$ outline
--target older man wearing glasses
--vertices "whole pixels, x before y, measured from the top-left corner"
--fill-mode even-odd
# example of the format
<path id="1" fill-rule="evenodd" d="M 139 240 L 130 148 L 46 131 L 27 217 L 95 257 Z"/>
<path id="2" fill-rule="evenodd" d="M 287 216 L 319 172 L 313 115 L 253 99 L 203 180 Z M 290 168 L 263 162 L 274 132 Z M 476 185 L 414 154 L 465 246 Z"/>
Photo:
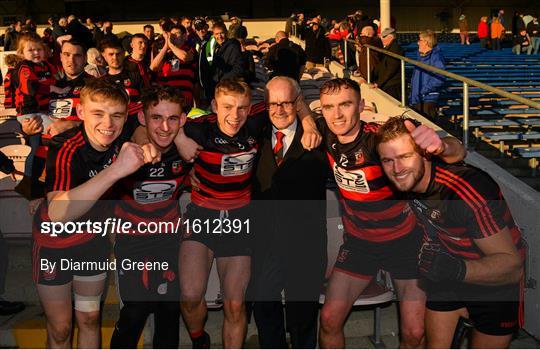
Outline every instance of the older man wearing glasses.
<path id="1" fill-rule="evenodd" d="M 302 98 L 299 84 L 289 77 L 279 76 L 270 80 L 266 87 L 266 100 L 271 124 L 264 132 L 260 145 L 258 162 L 254 180 L 253 195 L 256 219 L 252 220 L 257 227 L 252 260 L 252 276 L 250 292 L 261 348 L 289 348 L 286 338 L 286 331 L 290 334 L 290 347 L 295 348 L 315 348 L 317 344 L 318 299 L 323 281 L 326 264 L 326 219 L 325 188 L 328 167 L 326 156 L 320 148 L 306 152 L 300 141 L 304 132 L 297 116 L 297 106 Z M 282 291 L 285 302 L 285 313 L 282 302 Z"/>

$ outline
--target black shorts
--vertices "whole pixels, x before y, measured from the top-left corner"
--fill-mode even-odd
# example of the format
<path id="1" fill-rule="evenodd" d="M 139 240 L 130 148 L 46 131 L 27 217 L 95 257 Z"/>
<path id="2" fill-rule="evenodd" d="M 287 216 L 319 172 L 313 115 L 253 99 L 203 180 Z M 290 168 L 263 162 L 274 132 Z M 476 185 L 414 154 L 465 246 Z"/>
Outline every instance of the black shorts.
<path id="1" fill-rule="evenodd" d="M 116 273 L 120 297 L 123 302 L 134 302 L 175 301 L 179 300 L 178 263 L 179 241 L 177 234 L 167 234 L 163 235 L 141 236 L 117 235 L 114 249 L 116 260 Z"/>
<path id="2" fill-rule="evenodd" d="M 41 246 L 34 240 L 32 256 L 33 276 L 34 283 L 53 286 L 59 285 L 63 285 L 71 282 L 78 277 L 82 277 L 86 280 L 92 277 L 96 277 L 105 274 L 109 271 L 111 259 L 109 261 L 110 247 L 109 240 L 105 237 L 98 237 L 88 242 L 70 247 L 62 248 L 53 248 Z"/>
<path id="3" fill-rule="evenodd" d="M 426 307 L 430 310 L 437 311 L 454 311 L 462 308 L 466 308 L 469 314 L 469 319 L 473 322 L 474 328 L 485 334 L 498 336 L 511 334 L 521 327 L 522 322 L 520 315 L 522 315 L 521 289 L 520 284 L 492 287 L 472 285 L 462 283 L 450 285 L 446 283 L 442 283 L 434 284 L 426 283 L 427 299 Z"/>
<path id="4" fill-rule="evenodd" d="M 394 240 L 383 242 L 375 242 L 358 239 L 345 233 L 344 242 L 340 248 L 334 267 L 334 269 L 361 279 L 371 279 L 381 269 L 389 272 L 394 279 L 401 279 L 405 280 L 418 278 L 418 253 L 421 246 L 422 238 L 421 232 L 417 228 L 410 233 Z"/>
<path id="5" fill-rule="evenodd" d="M 231 210 L 217 210 L 205 208 L 190 203 L 187 207 L 183 228 L 183 241 L 196 241 L 202 243 L 211 250 L 216 258 L 222 257 L 245 256 L 251 256 L 252 251 L 251 246 L 252 237 L 249 206 Z"/>

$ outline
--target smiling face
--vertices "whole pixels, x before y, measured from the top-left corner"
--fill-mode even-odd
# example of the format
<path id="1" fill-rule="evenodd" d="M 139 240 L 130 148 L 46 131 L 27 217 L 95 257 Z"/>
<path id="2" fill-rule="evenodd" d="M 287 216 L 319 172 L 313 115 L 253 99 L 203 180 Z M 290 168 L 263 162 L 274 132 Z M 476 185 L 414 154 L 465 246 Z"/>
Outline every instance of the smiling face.
<path id="1" fill-rule="evenodd" d="M 399 191 L 406 192 L 410 191 L 417 192 L 424 192 L 426 185 L 426 181 L 429 182 L 429 174 L 426 174 L 426 168 L 425 159 L 417 151 L 414 145 L 414 142 L 409 134 L 403 134 L 393 139 L 379 144 L 377 149 L 379 153 L 383 168 L 386 175 Z"/>
<path id="2" fill-rule="evenodd" d="M 234 137 L 245 123 L 249 114 L 251 106 L 251 99 L 249 95 L 244 95 L 236 93 L 229 93 L 223 92 L 216 95 L 214 100 L 212 100 L 212 109 L 217 115 L 217 120 L 220 131 L 230 137 Z"/>
<path id="3" fill-rule="evenodd" d="M 163 153 L 168 151 L 173 143 L 175 137 L 180 129 L 184 124 L 186 120 L 186 115 L 182 113 L 181 105 L 172 101 L 162 100 L 157 103 L 156 105 L 150 106 L 144 111 L 144 117 L 139 116 L 139 120 L 141 124 L 146 126 L 147 134 L 151 142 L 157 149 Z"/>
<path id="4" fill-rule="evenodd" d="M 74 45 L 70 43 L 65 42 L 62 47 L 60 56 L 63 69 L 66 74 L 68 78 L 72 79 L 76 77 L 82 73 L 86 64 L 86 55 L 82 47 L 78 45 Z"/>
<path id="5" fill-rule="evenodd" d="M 284 79 L 277 79 L 268 83 L 267 88 L 267 103 L 270 120 L 275 127 L 279 130 L 287 129 L 296 119 L 296 111 L 297 99 L 298 97 L 293 87 L 289 82 Z"/>
<path id="6" fill-rule="evenodd" d="M 139 57 L 143 57 L 145 55 L 147 46 L 147 42 L 143 38 L 137 37 L 133 37 L 131 41 L 130 45 L 133 51 L 132 52 L 133 56 Z"/>
<path id="7" fill-rule="evenodd" d="M 320 97 L 322 113 L 330 129 L 338 138 L 340 142 L 345 143 L 353 141 L 360 129 L 360 114 L 363 109 L 363 103 L 358 92 L 351 88 L 343 86 L 336 91 L 330 91 L 327 93 L 321 93 Z"/>
<path id="8" fill-rule="evenodd" d="M 214 26 L 213 31 L 213 35 L 216 41 L 219 45 L 221 45 L 225 42 L 227 33 L 226 34 L 226 30 L 220 26 Z"/>
<path id="9" fill-rule="evenodd" d="M 77 106 L 77 113 L 79 117 L 83 122 L 85 132 L 92 147 L 98 151 L 106 151 L 110 146 L 118 137 L 121 133 L 124 124 L 127 118 L 127 104 L 114 100 L 102 98 L 98 95 L 93 98 L 89 98 Z"/>
<path id="10" fill-rule="evenodd" d="M 22 53 L 25 60 L 31 61 L 34 63 L 38 63 L 44 61 L 46 57 L 44 47 L 42 43 L 31 41 L 27 41 L 24 46 Z"/>

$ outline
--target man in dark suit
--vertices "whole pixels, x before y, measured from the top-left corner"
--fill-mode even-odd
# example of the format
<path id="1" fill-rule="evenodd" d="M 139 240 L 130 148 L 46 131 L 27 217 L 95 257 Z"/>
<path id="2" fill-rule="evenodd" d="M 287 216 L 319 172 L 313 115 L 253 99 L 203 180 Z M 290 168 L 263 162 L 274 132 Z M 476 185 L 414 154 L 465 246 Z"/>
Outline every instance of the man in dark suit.
<path id="1" fill-rule="evenodd" d="M 380 61 L 375 68 L 374 73 L 375 79 L 374 81 L 375 85 L 399 101 L 401 101 L 401 62 L 397 59 L 387 55 L 381 55 L 382 57 Z M 397 40 L 395 29 L 391 28 L 385 28 L 381 34 L 381 40 L 385 49 L 399 55 L 403 55 L 403 51 Z"/>
<path id="2" fill-rule="evenodd" d="M 255 213 L 253 217 L 255 240 L 252 259 L 252 279 L 249 291 L 254 301 L 253 310 L 259 336 L 260 348 L 287 348 L 286 331 L 290 334 L 291 348 L 315 348 L 317 344 L 317 328 L 318 300 L 323 282 L 326 265 L 326 206 L 325 199 L 328 163 L 325 154 L 320 148 L 310 151 L 304 150 L 300 142 L 303 130 L 296 114 L 298 102 L 302 97 L 300 87 L 295 80 L 284 76 L 273 78 L 267 85 L 266 97 L 271 125 L 266 129 L 261 143 L 253 190 Z M 285 300 L 285 314 L 282 302 L 282 290 Z"/>
<path id="3" fill-rule="evenodd" d="M 306 55 L 304 50 L 298 45 L 290 41 L 287 34 L 283 31 L 277 31 L 275 38 L 275 45 L 270 47 L 265 57 L 265 64 L 272 72 L 271 77 L 278 76 L 287 76 L 299 81 L 301 74 L 303 73 L 306 62 Z"/>

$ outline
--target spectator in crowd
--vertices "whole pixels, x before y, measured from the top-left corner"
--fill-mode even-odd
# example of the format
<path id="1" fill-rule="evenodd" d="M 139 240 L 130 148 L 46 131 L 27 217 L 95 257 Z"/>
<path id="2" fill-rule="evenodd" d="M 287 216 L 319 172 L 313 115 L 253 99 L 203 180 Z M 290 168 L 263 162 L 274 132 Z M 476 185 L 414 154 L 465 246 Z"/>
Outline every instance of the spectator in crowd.
<path id="1" fill-rule="evenodd" d="M 498 18 L 497 17 L 493 17 L 491 22 L 490 29 L 490 34 L 492 42 L 492 50 L 501 50 L 501 46 L 500 42 L 504 36 L 505 30 L 504 26 L 500 23 Z"/>
<path id="2" fill-rule="evenodd" d="M 513 42 L 512 52 L 518 55 L 520 55 L 522 51 L 523 52 L 527 51 L 531 43 L 531 41 L 528 34 L 527 33 L 526 29 L 523 29 L 514 37 Z"/>
<path id="3" fill-rule="evenodd" d="M 113 32 L 113 23 L 110 21 L 106 21 L 104 22 L 103 23 L 103 29 L 102 27 L 103 34 L 103 38 L 100 40 L 116 40 L 118 39 L 116 35 Z M 99 43 L 95 43 L 98 45 L 99 45 Z"/>
<path id="4" fill-rule="evenodd" d="M 487 21 L 488 20 L 487 16 L 482 16 L 478 24 L 477 33 L 480 43 L 481 48 L 488 48 L 489 31 L 489 27 Z"/>
<path id="5" fill-rule="evenodd" d="M 388 55 L 383 55 L 380 61 L 376 66 L 374 72 L 374 81 L 375 85 L 399 101 L 401 101 L 401 61 Z M 400 55 L 404 54 L 402 49 L 398 42 L 396 35 L 397 34 L 394 28 L 385 28 L 381 34 L 381 39 L 385 49 L 393 53 Z"/>
<path id="6" fill-rule="evenodd" d="M 146 24 L 143 28 L 143 32 L 147 39 L 149 44 L 149 47 L 151 47 L 151 45 L 155 39 L 155 33 L 154 26 L 153 26 L 150 24 Z"/>
<path id="7" fill-rule="evenodd" d="M 361 78 L 363 81 L 361 82 L 366 82 L 368 77 L 368 72 L 367 49 L 364 45 L 368 44 L 376 47 L 383 48 L 383 44 L 380 37 L 376 35 L 375 31 L 371 25 L 367 25 L 362 28 L 360 34 L 357 38 L 358 64 L 358 69 L 354 75 Z M 373 50 L 370 50 L 369 65 L 371 77 L 371 81 L 373 81 L 373 75 L 375 68 L 378 64 L 380 59 L 381 54 Z"/>
<path id="8" fill-rule="evenodd" d="M 101 54 L 97 48 L 90 48 L 87 52 L 87 60 L 88 62 L 85 68 L 85 71 L 92 76 L 97 78 L 107 74 L 106 63 Z"/>
<path id="9" fill-rule="evenodd" d="M 499 21 L 504 27 L 505 23 L 504 14 L 505 13 L 504 9 L 500 9 L 498 12 L 497 16 L 499 20 Z"/>
<path id="10" fill-rule="evenodd" d="M 526 30 L 526 26 L 524 21 L 523 18 L 524 17 L 523 13 L 519 11 L 515 11 L 514 15 L 512 19 L 512 34 L 514 37 L 520 35 L 520 34 L 522 30 Z"/>
<path id="11" fill-rule="evenodd" d="M 63 17 L 61 17 L 58 21 L 58 22 L 53 25 L 53 36 L 54 40 L 57 40 L 58 38 L 67 34 L 67 18 Z"/>
<path id="12" fill-rule="evenodd" d="M 0 232 L 0 316 L 5 316 L 14 314 L 24 310 L 25 306 L 22 302 L 11 302 L 4 299 L 4 296 L 6 284 L 6 278 L 8 270 L 8 246 L 7 242 L 3 236 L 2 232 Z M 0 152 L 0 172 L 11 175 L 13 180 L 15 180 L 15 175 L 20 173 L 15 169 L 13 161 L 7 157 L 4 153 Z"/>
<path id="13" fill-rule="evenodd" d="M 50 121 L 48 114 L 49 110 L 50 88 L 56 82 L 57 70 L 47 60 L 46 48 L 41 38 L 35 33 L 27 33 L 20 36 L 18 42 L 17 54 L 23 58 L 13 78 L 13 82 L 16 87 L 15 94 L 15 105 L 17 112 L 17 119 L 21 124 L 21 128 L 24 134 L 28 136 L 28 142 L 32 150 L 25 162 L 25 175 L 19 184 L 15 187 L 16 191 L 28 199 L 42 198 L 44 189 L 43 185 L 39 180 L 44 169 L 46 152 L 42 142 L 41 134 L 45 131 Z"/>
<path id="14" fill-rule="evenodd" d="M 460 36 L 461 44 L 464 45 L 470 45 L 469 36 L 469 29 L 468 22 L 466 18 L 465 14 L 461 14 L 458 21 L 459 28 L 460 32 Z"/>
<path id="15" fill-rule="evenodd" d="M 529 55 L 534 52 L 535 55 L 538 54 L 540 46 L 540 27 L 537 14 L 536 14 L 532 16 L 534 17 L 533 18 L 527 25 L 527 33 L 531 39 L 531 43 L 528 48 L 527 54 Z"/>
<path id="16" fill-rule="evenodd" d="M 247 28 L 242 24 L 242 20 L 240 18 L 236 17 L 232 17 L 231 20 L 231 24 L 229 27 L 228 31 L 228 35 L 227 35 L 229 39 L 236 39 L 247 38 L 248 33 L 247 32 Z"/>
<path id="17" fill-rule="evenodd" d="M 37 26 L 33 20 L 31 19 L 26 19 L 25 24 L 23 27 L 23 32 L 31 32 L 36 33 L 37 27 Z"/>
<path id="18" fill-rule="evenodd" d="M 306 69 L 311 69 L 317 67 L 324 67 L 325 61 L 331 59 L 331 49 L 330 44 L 322 28 L 321 28 L 317 19 L 313 19 L 309 24 L 309 25 L 303 32 L 305 43 L 305 49 L 307 62 L 306 63 Z"/>
<path id="19" fill-rule="evenodd" d="M 17 70 L 19 65 L 23 60 L 22 56 L 15 54 L 9 54 L 4 57 L 5 64 L 7 67 L 7 71 L 5 75 L 3 80 L 4 92 L 4 100 L 3 105 L 5 109 L 11 108 L 15 108 L 15 98 L 16 84 L 13 80 L 14 75 L 17 74 Z"/>
<path id="20" fill-rule="evenodd" d="M 193 105 L 193 92 L 195 81 L 196 62 L 194 59 L 196 54 L 194 48 L 187 43 L 187 30 L 181 25 L 174 25 L 169 32 L 164 32 L 163 35 L 165 40 L 164 45 L 153 59 L 149 68 L 156 73 L 156 79 L 158 84 L 176 87 L 182 95 L 184 102 L 183 108 L 188 112 Z"/>
<path id="21" fill-rule="evenodd" d="M 444 82 L 444 77 L 424 70 L 415 66 L 411 80 L 411 87 L 410 104 L 420 113 L 432 118 L 436 117 L 438 112 L 437 107 L 437 103 L 439 96 L 439 91 Z M 420 32 L 418 43 L 419 46 L 417 60 L 428 65 L 445 70 L 445 61 L 441 50 L 437 43 L 436 36 L 434 32 L 430 30 Z"/>
<path id="22" fill-rule="evenodd" d="M 130 43 L 131 53 L 126 59 L 124 63 L 128 71 L 135 71 L 139 73 L 143 79 L 146 86 L 150 86 L 152 76 L 149 64 L 145 59 L 148 51 L 148 41 L 145 35 L 139 33 L 135 33 L 130 39 Z"/>
<path id="23" fill-rule="evenodd" d="M 242 78 L 246 76 L 240 43 L 236 39 L 227 39 L 227 28 L 223 22 L 217 22 L 213 28 L 213 36 L 215 40 L 215 47 L 212 51 L 211 47 L 212 41 L 208 41 L 202 49 L 205 54 L 201 54 L 200 67 L 200 76 L 207 99 L 212 99 L 214 95 L 214 89 L 218 82 L 224 79 L 229 79 Z M 208 57 L 212 57 L 210 61 Z"/>
<path id="24" fill-rule="evenodd" d="M 286 21 L 285 28 L 285 32 L 288 36 L 293 34 L 293 23 L 295 22 L 296 18 L 296 14 L 292 12 L 291 16 L 288 17 Z"/>
<path id="25" fill-rule="evenodd" d="M 265 57 L 265 65 L 271 72 L 270 77 L 281 76 L 287 76 L 299 82 L 302 73 L 303 73 L 306 62 L 306 55 L 304 50 L 298 45 L 289 40 L 287 34 L 283 31 L 278 31 L 275 36 L 275 44 L 270 47 Z"/>
<path id="26" fill-rule="evenodd" d="M 128 113 L 132 118 L 141 109 L 140 100 L 142 90 L 145 86 L 145 82 L 138 71 L 129 71 L 123 64 L 126 58 L 125 53 L 120 41 L 112 39 L 114 40 L 103 40 L 100 45 L 101 54 L 107 63 L 107 73 L 100 78 L 116 84 L 119 86 L 124 88 L 129 97 Z"/>
<path id="27" fill-rule="evenodd" d="M 18 21 L 15 21 L 6 34 L 4 41 L 4 51 L 15 51 L 17 48 L 17 44 L 18 38 L 21 33 L 22 27 L 22 23 L 20 20 L 16 20 Z"/>
<path id="28" fill-rule="evenodd" d="M 86 26 L 82 24 L 76 16 L 70 15 L 68 18 L 68 24 L 66 30 L 67 34 L 71 35 L 71 39 L 73 39 L 81 43 L 88 48 L 94 46 L 93 37 L 91 32 Z"/>
<path id="29" fill-rule="evenodd" d="M 199 18 L 195 20 L 193 25 L 196 36 L 195 39 L 195 48 L 196 52 L 200 54 L 201 49 L 205 42 L 211 39 L 211 35 L 208 30 L 208 25 L 204 19 Z"/>

